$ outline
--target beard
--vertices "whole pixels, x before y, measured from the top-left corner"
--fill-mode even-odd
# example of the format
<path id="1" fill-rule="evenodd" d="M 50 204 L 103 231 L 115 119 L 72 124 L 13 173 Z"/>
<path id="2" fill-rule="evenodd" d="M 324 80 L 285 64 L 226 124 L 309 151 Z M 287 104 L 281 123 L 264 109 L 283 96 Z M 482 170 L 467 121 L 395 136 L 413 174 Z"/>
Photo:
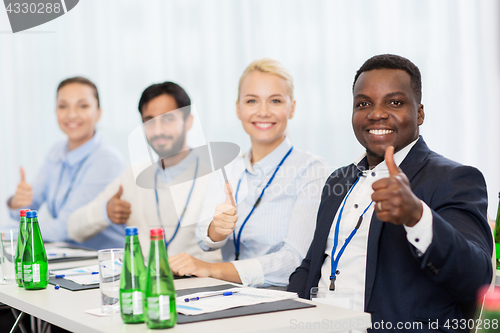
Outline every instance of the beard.
<path id="1" fill-rule="evenodd" d="M 163 135 L 155 136 L 148 140 L 151 146 L 161 159 L 169 158 L 181 152 L 185 144 L 186 138 L 186 132 L 184 127 L 182 133 L 181 132 L 175 140 L 172 136 L 167 135 Z M 153 144 L 156 139 L 167 139 L 174 140 L 170 148 L 159 147 Z"/>

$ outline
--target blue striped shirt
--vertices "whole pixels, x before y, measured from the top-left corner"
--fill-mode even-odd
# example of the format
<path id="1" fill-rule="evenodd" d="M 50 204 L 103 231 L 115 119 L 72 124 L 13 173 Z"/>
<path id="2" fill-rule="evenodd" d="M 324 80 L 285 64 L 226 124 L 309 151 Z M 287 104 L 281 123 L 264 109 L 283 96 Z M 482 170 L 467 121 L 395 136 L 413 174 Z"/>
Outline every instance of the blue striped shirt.
<path id="1" fill-rule="evenodd" d="M 277 173 L 273 181 L 267 189 L 259 204 L 242 231 L 239 260 L 235 261 L 235 248 L 232 234 L 220 242 L 213 242 L 208 236 L 208 229 L 211 219 L 198 223 L 196 233 L 198 244 L 205 250 L 221 249 L 224 261 L 232 261 L 244 285 L 253 286 L 286 286 L 290 275 L 301 262 L 305 256 L 313 237 L 322 188 L 328 174 L 328 169 L 324 160 L 309 153 L 294 148 Z M 280 162 L 292 146 L 290 139 L 286 138 L 278 147 L 264 158 L 252 166 L 250 162 L 250 153 L 243 158 L 239 158 L 225 168 L 235 193 L 238 180 L 242 179 L 238 195 L 237 208 L 238 219 L 235 229 L 237 235 L 245 219 Z M 213 176 L 208 189 L 201 216 L 213 216 L 216 205 L 225 201 L 224 182 L 220 171 Z"/>
<path id="2" fill-rule="evenodd" d="M 49 153 L 37 176 L 30 184 L 33 190 L 33 201 L 29 209 L 37 210 L 45 203 L 51 216 L 45 215 L 39 215 L 39 224 L 44 241 L 63 241 L 75 244 L 68 236 L 66 223 L 72 212 L 88 203 L 98 195 L 109 183 L 124 171 L 124 162 L 118 151 L 110 146 L 103 143 L 99 135 L 95 134 L 93 138 L 74 150 L 68 151 L 68 144 L 66 140 L 55 145 Z M 90 248 L 97 249 L 117 247 L 122 248 L 124 244 L 124 226 L 113 224 L 91 239 L 79 244 Z M 19 221 L 19 209 L 10 209 L 10 214 L 13 219 Z M 72 189 L 68 191 L 73 181 Z"/>

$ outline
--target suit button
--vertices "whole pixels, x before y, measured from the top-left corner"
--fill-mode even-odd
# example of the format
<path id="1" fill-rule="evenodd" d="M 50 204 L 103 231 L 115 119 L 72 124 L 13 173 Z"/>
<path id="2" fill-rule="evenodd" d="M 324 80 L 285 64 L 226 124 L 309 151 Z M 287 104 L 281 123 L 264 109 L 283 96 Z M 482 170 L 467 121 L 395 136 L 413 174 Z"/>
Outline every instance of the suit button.
<path id="1" fill-rule="evenodd" d="M 429 268 L 435 275 L 439 274 L 439 269 L 438 269 L 430 262 L 428 262 L 426 266 L 429 267 Z"/>

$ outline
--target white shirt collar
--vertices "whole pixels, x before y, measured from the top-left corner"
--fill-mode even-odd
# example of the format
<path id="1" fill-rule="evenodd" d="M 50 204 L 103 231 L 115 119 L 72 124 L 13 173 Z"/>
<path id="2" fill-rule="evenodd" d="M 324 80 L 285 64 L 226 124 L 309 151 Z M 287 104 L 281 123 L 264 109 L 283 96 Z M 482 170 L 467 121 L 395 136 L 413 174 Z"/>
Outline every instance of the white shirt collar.
<path id="1" fill-rule="evenodd" d="M 418 137 L 418 138 L 400 150 L 394 154 L 394 159 L 395 163 L 399 166 L 403 161 L 406 157 L 414 145 L 416 144 L 420 137 Z M 384 161 L 378 164 L 373 170 L 377 170 L 380 172 L 381 171 L 387 171 L 388 169 L 386 164 L 384 159 Z M 354 164 L 357 166 L 367 155 L 365 151 L 359 158 L 355 160 Z M 369 170 L 363 170 L 363 177 L 367 173 L 371 171 L 373 171 L 368 169 Z"/>
<path id="2" fill-rule="evenodd" d="M 244 161 L 245 165 L 247 171 L 253 174 L 257 169 L 261 169 L 264 173 L 264 174 L 268 174 L 272 171 L 274 171 L 279 163 L 288 152 L 292 146 L 290 139 L 286 136 L 279 146 L 274 149 L 274 150 L 252 166 L 250 159 L 251 159 L 251 148 L 249 151 L 244 157 Z"/>

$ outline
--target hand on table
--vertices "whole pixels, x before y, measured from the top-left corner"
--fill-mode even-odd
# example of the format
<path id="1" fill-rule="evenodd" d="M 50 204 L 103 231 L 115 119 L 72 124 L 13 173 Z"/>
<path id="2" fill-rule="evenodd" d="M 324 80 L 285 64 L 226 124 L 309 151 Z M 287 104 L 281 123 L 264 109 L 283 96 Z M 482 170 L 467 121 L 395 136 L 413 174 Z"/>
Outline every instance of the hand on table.
<path id="1" fill-rule="evenodd" d="M 374 191 L 372 195 L 372 200 L 374 201 L 376 214 L 378 219 L 385 222 L 390 222 L 397 225 L 405 225 L 411 227 L 415 225 L 421 218 L 423 213 L 423 209 L 421 201 L 412 191 L 408 178 L 394 162 L 394 147 L 390 146 L 385 153 L 385 159 L 389 172 L 389 177 L 381 179 L 373 183 L 372 187 Z"/>
<path id="2" fill-rule="evenodd" d="M 179 254 L 169 257 L 169 264 L 171 269 L 174 274 L 179 276 L 183 276 L 188 274 L 200 277 L 212 277 L 211 264 L 198 259 L 184 252 Z"/>

